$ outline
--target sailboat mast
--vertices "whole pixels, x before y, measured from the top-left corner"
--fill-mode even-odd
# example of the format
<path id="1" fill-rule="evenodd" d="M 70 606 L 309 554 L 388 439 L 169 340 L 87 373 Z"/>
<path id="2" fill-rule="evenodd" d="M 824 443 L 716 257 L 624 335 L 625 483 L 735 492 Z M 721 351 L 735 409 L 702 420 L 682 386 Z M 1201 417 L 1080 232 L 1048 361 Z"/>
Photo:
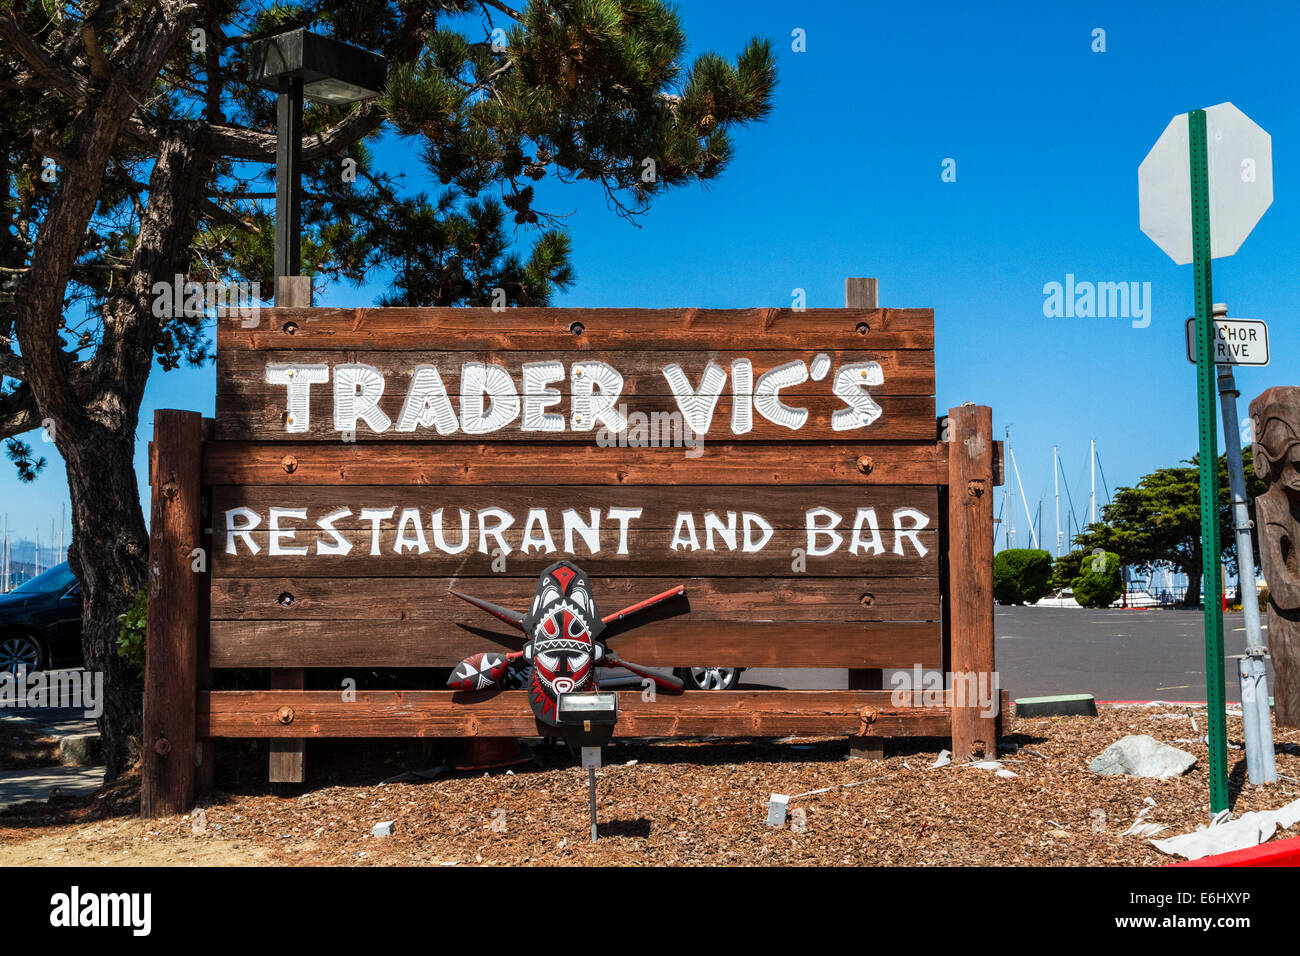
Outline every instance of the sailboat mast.
<path id="1" fill-rule="evenodd" d="M 1010 548 L 1014 547 L 1014 536 L 1015 532 L 1014 521 L 1014 494 L 1008 481 L 1004 499 L 1008 517 L 1006 546 Z M 1005 449 L 1009 456 L 1011 450 L 1010 435 L 1010 425 L 1005 427 Z M 1009 498 L 1010 502 L 1005 501 Z"/>
<path id="2" fill-rule="evenodd" d="M 1056 551 L 1056 557 L 1061 557 L 1062 551 L 1062 535 L 1060 523 L 1060 496 L 1058 466 L 1058 447 L 1053 445 L 1053 466 L 1055 509 Z"/>
<path id="3" fill-rule="evenodd" d="M 1013 451 L 1008 447 L 1007 452 L 1012 464 L 1017 486 L 1022 502 L 1024 508 L 1033 546 L 1037 549 L 1038 545 L 1037 536 L 1034 527 L 1034 521 L 1032 516 L 1029 511 L 1027 501 Z"/>
<path id="4" fill-rule="evenodd" d="M 1096 524 L 1096 463 L 1095 438 L 1090 441 L 1090 469 L 1091 481 L 1090 504 L 1090 524 Z"/>

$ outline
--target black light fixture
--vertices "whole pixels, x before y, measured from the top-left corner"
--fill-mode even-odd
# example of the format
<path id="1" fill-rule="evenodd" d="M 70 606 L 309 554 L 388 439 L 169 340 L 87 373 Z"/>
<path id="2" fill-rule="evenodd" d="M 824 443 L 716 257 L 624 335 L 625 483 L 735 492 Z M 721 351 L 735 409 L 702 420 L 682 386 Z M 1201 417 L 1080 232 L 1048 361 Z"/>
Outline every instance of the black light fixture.
<path id="1" fill-rule="evenodd" d="M 597 841 L 596 792 L 595 770 L 601 766 L 601 749 L 612 737 L 618 717 L 618 698 L 615 692 L 560 693 L 557 698 L 556 723 L 568 745 L 580 747 L 582 764 L 588 771 L 591 833 L 592 842 Z"/>
<path id="2" fill-rule="evenodd" d="M 380 95 L 386 78 L 388 64 L 382 56 L 335 39 L 299 29 L 254 43 L 250 50 L 250 82 L 277 92 L 276 204 L 275 233 L 275 277 L 296 276 L 300 268 L 300 239 L 302 107 L 304 98 L 339 106 Z"/>

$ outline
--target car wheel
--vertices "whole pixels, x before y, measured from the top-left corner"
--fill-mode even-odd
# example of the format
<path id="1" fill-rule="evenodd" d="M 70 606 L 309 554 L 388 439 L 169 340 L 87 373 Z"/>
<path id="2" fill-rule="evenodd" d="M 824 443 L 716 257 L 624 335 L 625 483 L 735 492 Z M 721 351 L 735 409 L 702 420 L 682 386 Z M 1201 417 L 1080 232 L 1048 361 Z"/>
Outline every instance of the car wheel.
<path id="1" fill-rule="evenodd" d="M 677 674 L 687 689 L 710 690 L 731 690 L 737 686 L 742 668 L 700 667 L 678 669 Z"/>
<path id="2" fill-rule="evenodd" d="M 26 635 L 10 635 L 0 638 L 0 672 L 16 674 L 20 667 L 30 673 L 44 668 L 44 654 L 41 646 L 36 639 Z"/>

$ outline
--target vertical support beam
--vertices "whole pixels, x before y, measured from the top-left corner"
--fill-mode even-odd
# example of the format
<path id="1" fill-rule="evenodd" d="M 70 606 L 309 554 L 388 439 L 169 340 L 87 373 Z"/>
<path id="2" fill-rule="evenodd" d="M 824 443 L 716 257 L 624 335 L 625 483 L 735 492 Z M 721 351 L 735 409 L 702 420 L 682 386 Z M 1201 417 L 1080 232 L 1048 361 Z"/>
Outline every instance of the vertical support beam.
<path id="1" fill-rule="evenodd" d="M 310 308 L 313 304 L 313 294 L 312 278 L 308 276 L 279 276 L 276 281 L 277 292 L 275 302 L 275 307 L 288 308 Z"/>
<path id="2" fill-rule="evenodd" d="M 845 279 L 845 307 L 853 309 L 878 309 L 878 279 L 850 277 Z M 878 737 L 849 737 L 850 758 L 883 760 L 883 739 Z M 879 669 L 850 669 L 848 673 L 848 688 L 868 690 L 883 689 L 883 671 Z"/>
<path id="3" fill-rule="evenodd" d="M 997 714 L 1001 702 L 994 661 L 993 556 L 993 450 L 991 410 L 988 406 L 963 406 L 949 410 L 950 435 L 948 505 L 948 566 L 950 657 L 953 677 L 952 748 L 956 760 L 996 754 Z M 1000 703 L 995 707 L 982 707 L 980 698 L 988 695 Z"/>
<path id="4" fill-rule="evenodd" d="M 286 783 L 302 783 L 305 779 L 305 739 L 284 739 L 270 738 L 269 782 L 273 784 Z M 300 668 L 286 668 L 271 670 L 271 684 L 273 690 L 305 690 L 305 670 Z"/>
<path id="5" fill-rule="evenodd" d="M 269 783 L 274 784 L 296 784 L 305 782 L 305 756 L 306 740 L 301 738 L 283 739 L 276 738 L 269 741 Z M 310 308 L 313 304 L 313 290 L 311 276 L 281 275 L 277 280 L 277 291 L 276 306 L 287 308 Z M 271 687 L 276 690 L 290 689 L 297 690 L 306 689 L 305 670 L 300 668 L 272 669 L 271 676 Z"/>
<path id="6" fill-rule="evenodd" d="M 274 264 L 276 280 L 275 303 L 281 306 L 280 277 L 298 275 L 300 267 L 301 203 L 301 152 L 303 97 L 303 80 L 301 76 L 279 78 L 277 105 L 276 198 L 274 248 Z"/>
<path id="7" fill-rule="evenodd" d="M 210 489 L 201 489 L 201 504 L 200 517 L 201 537 L 199 546 L 204 549 L 204 572 L 200 575 L 201 581 L 198 609 L 198 643 L 197 686 L 200 691 L 212 691 L 212 670 L 210 664 L 211 579 L 209 570 L 212 558 L 212 519 Z M 214 784 L 215 762 L 214 740 L 208 736 L 197 739 L 196 752 L 196 792 L 201 795 L 211 790 Z M 214 419 L 203 418 L 202 442 L 205 450 L 214 433 Z"/>
<path id="8" fill-rule="evenodd" d="M 152 491 L 142 757 L 141 816 L 150 817 L 188 812 L 193 806 L 196 789 L 196 715 L 199 638 L 200 591 L 207 577 L 194 571 L 192 553 L 201 540 L 200 466 L 203 421 L 200 413 L 175 410 L 157 410 L 152 448 Z"/>

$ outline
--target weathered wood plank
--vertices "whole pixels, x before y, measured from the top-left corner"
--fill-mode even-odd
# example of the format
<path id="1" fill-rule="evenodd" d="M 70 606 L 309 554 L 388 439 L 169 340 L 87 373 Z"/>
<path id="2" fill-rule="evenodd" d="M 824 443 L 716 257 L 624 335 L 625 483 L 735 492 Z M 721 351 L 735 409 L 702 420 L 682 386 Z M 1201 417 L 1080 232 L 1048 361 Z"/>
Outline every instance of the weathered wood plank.
<path id="1" fill-rule="evenodd" d="M 237 316 L 224 316 L 217 324 L 218 349 L 283 349 L 288 348 L 502 350 L 521 349 L 554 350 L 736 348 L 793 349 L 933 349 L 934 317 L 931 309 L 759 309 L 715 310 L 691 308 L 667 309 L 598 309 L 514 308 L 499 312 L 486 308 L 395 308 L 327 309 L 262 309 L 257 327 L 245 328 Z"/>
<path id="2" fill-rule="evenodd" d="M 188 812 L 196 796 L 196 738 L 194 722 L 199 666 L 201 588 L 207 583 L 192 567 L 192 551 L 201 544 L 200 452 L 202 435 L 202 415 L 189 411 L 157 410 L 150 472 L 153 476 L 150 535 L 145 682 L 143 706 L 141 815 L 149 817 Z"/>
<path id="3" fill-rule="evenodd" d="M 884 623 L 693 622 L 683 619 L 651 621 L 607 638 L 609 646 L 626 659 L 645 666 L 810 667 L 939 667 L 942 657 L 938 622 Z M 216 667 L 451 667 L 476 651 L 518 650 L 524 637 L 482 613 L 482 620 L 473 624 L 442 622 L 373 622 L 361 629 L 354 621 L 216 621 L 212 623 L 211 664 Z"/>
<path id="4" fill-rule="evenodd" d="M 431 513 L 441 508 L 449 542 L 459 541 L 461 509 L 473 515 L 483 508 L 501 508 L 515 519 L 504 537 L 516 549 L 523 543 L 523 527 L 531 509 L 545 510 L 552 537 L 562 537 L 561 512 L 572 509 L 585 518 L 596 508 L 603 526 L 615 533 L 618 526 L 610 510 L 640 508 L 642 515 L 628 519 L 630 537 L 637 530 L 674 529 L 679 513 L 692 512 L 701 544 L 725 548 L 719 537 L 706 535 L 702 517 L 710 512 L 727 522 L 729 513 L 737 513 L 737 541 L 743 536 L 740 524 L 744 512 L 759 514 L 776 529 L 804 529 L 809 508 L 827 507 L 843 517 L 838 529 L 841 534 L 850 532 L 858 509 L 873 508 L 886 550 L 893 546 L 893 511 L 912 508 L 926 514 L 932 528 L 937 526 L 937 489 L 930 487 L 902 486 L 873 486 L 867 489 L 811 485 L 734 487 L 707 485 L 648 486 L 632 489 L 603 486 L 567 486 L 563 488 L 537 484 L 487 489 L 461 485 L 412 487 L 374 486 L 241 487 L 221 486 L 212 489 L 214 527 L 224 535 L 226 511 L 243 506 L 265 516 L 271 507 L 305 509 L 308 519 L 287 521 L 282 526 L 307 531 L 318 518 L 345 508 L 351 513 L 331 522 L 339 530 L 379 528 L 385 532 L 397 530 L 406 509 L 417 509 L 428 536 Z M 386 517 L 362 519 L 362 509 L 394 510 Z"/>
<path id="5" fill-rule="evenodd" d="M 203 445 L 205 485 L 510 485 L 537 482 L 540 461 L 544 463 L 546 480 L 553 485 L 799 484 L 882 485 L 945 485 L 948 480 L 948 444 L 931 439 L 921 442 L 834 443 L 794 456 L 786 444 L 740 444 L 706 442 L 698 459 L 651 447 L 603 448 L 592 445 L 473 443 L 440 446 L 437 453 L 416 454 L 409 446 L 364 446 L 334 442 L 311 445 L 214 441 Z"/>
<path id="6" fill-rule="evenodd" d="M 214 691 L 200 696 L 199 734 L 217 737 L 472 737 L 553 735 L 554 729 L 539 727 L 527 705 L 526 692 L 358 691 L 355 701 L 343 701 L 336 691 Z M 650 702 L 635 691 L 619 693 L 620 718 L 614 734 L 620 737 L 670 737 L 679 736 L 770 737 L 790 735 L 911 736 L 947 736 L 952 722 L 946 707 L 894 704 L 891 691 L 688 691 L 676 696 L 661 692 Z M 285 707 L 292 709 L 290 722 L 283 722 Z"/>
<path id="7" fill-rule="evenodd" d="M 792 575 L 797 560 L 806 565 L 803 572 L 813 577 L 929 577 L 937 575 L 937 533 L 928 529 L 915 534 L 925 555 L 918 555 L 910 542 L 904 544 L 905 554 L 849 555 L 846 544 L 830 555 L 802 557 L 795 552 L 807 548 L 807 535 L 801 530 L 776 530 L 761 551 L 745 554 L 738 550 L 670 551 L 671 530 L 629 532 L 628 554 L 616 554 L 611 546 L 593 555 L 577 540 L 574 552 L 513 552 L 503 557 L 490 553 L 499 550 L 491 540 L 488 554 L 475 549 L 477 533 L 471 531 L 471 544 L 461 554 L 448 554 L 431 545 L 428 553 L 393 552 L 391 539 L 383 541 L 377 554 L 371 554 L 372 532 L 368 530 L 340 530 L 337 535 L 352 548 L 344 556 L 315 553 L 303 555 L 269 555 L 270 533 L 261 530 L 248 533 L 260 550 L 252 561 L 242 538 L 235 546 L 236 554 L 227 553 L 223 533 L 212 555 L 212 574 L 217 577 L 302 576 L 422 577 L 512 575 L 536 574 L 555 561 L 565 557 L 580 564 L 589 574 L 599 576 L 643 575 L 656 577 Z M 300 536 L 295 543 L 302 547 L 309 539 Z M 450 533 L 459 544 L 459 527 Z"/>
<path id="8" fill-rule="evenodd" d="M 286 386 L 267 384 L 265 371 L 269 365 L 333 365 L 345 363 L 363 363 L 379 370 L 386 380 L 388 394 L 401 398 L 417 365 L 435 368 L 455 404 L 464 362 L 498 363 L 506 369 L 518 388 L 522 383 L 522 366 L 532 363 L 561 362 L 565 377 L 546 386 L 566 396 L 572 394 L 572 368 L 591 361 L 604 362 L 616 368 L 623 377 L 623 395 L 672 396 L 673 392 L 662 370 L 673 364 L 680 366 L 693 388 L 700 388 L 706 364 L 718 364 L 728 376 L 721 389 L 700 394 L 733 394 L 732 361 L 749 358 L 754 379 L 769 369 L 795 361 L 811 362 L 815 354 L 824 354 L 830 361 L 830 371 L 821 382 L 809 381 L 782 389 L 781 394 L 788 404 L 799 404 L 792 400 L 825 392 L 840 366 L 873 361 L 881 365 L 884 383 L 876 389 L 882 394 L 933 395 L 935 388 L 935 358 L 932 350 L 801 350 L 732 350 L 722 349 L 619 351 L 456 351 L 430 348 L 426 350 L 384 351 L 307 349 L 253 351 L 234 349 L 217 353 L 217 395 L 266 394 L 283 404 Z M 311 386 L 327 397 L 333 390 L 332 381 Z"/>
<path id="9" fill-rule="evenodd" d="M 210 589 L 213 620 L 436 622 L 490 625 L 482 611 L 447 593 L 452 588 L 466 588 L 479 598 L 522 610 L 534 590 L 536 578 L 495 576 L 490 578 L 215 578 Z M 681 602 L 670 602 L 671 617 L 688 612 L 690 621 L 769 620 L 796 621 L 924 621 L 937 619 L 938 579 L 931 577 L 881 578 L 691 578 L 681 579 L 687 593 Z M 595 600 L 604 615 L 655 593 L 658 584 L 640 577 L 591 578 Z M 649 610 L 636 620 L 652 620 L 659 609 Z"/>
<path id="10" fill-rule="evenodd" d="M 873 309 L 878 307 L 879 282 L 876 277 L 847 277 L 845 281 L 845 306 L 849 308 Z M 851 737 L 849 742 L 851 759 L 883 759 L 883 747 L 880 737 Z M 883 689 L 883 672 L 878 669 L 850 669 L 848 673 L 848 688 L 870 690 Z M 942 430 L 944 423 L 939 421 L 940 437 L 943 438 Z"/>
<path id="11" fill-rule="evenodd" d="M 867 426 L 837 432 L 832 426 L 833 414 L 848 407 L 827 388 L 823 394 L 794 397 L 781 393 L 788 405 L 808 410 L 807 421 L 796 430 L 775 423 L 754 412 L 750 431 L 735 435 L 730 425 L 733 401 L 729 393 L 719 397 L 709 430 L 702 434 L 706 455 L 710 441 L 745 444 L 756 441 L 807 442 L 840 441 L 923 441 L 935 437 L 935 399 L 928 395 L 871 394 L 882 413 Z M 333 441 L 343 443 L 343 433 L 335 430 L 331 392 L 313 388 L 307 431 L 287 432 L 285 389 L 250 394 L 218 395 L 216 409 L 216 438 L 221 441 L 283 441 L 296 444 Z M 572 444 L 600 446 L 602 428 L 547 433 L 521 430 L 518 416 L 509 424 L 485 436 L 468 436 L 461 430 L 443 436 L 434 428 L 417 427 L 414 431 L 398 431 L 394 426 L 378 433 L 359 421 L 353 433 L 355 443 L 456 443 L 484 438 L 499 442 L 540 442 L 547 445 Z M 616 407 L 630 419 L 643 415 L 648 443 L 650 423 L 677 410 L 671 397 L 623 394 Z M 661 425 L 658 452 L 682 454 L 691 447 L 684 440 L 695 436 L 684 424 L 666 436 Z M 378 407 L 395 423 L 405 398 L 401 392 L 381 397 Z M 570 404 L 564 401 L 550 410 L 569 416 Z M 609 451 L 626 450 L 611 444 Z"/>
<path id="12" fill-rule="evenodd" d="M 993 536 L 993 448 L 991 410 L 988 406 L 963 406 L 949 411 L 952 431 L 948 518 L 949 617 L 950 667 L 954 675 L 975 675 L 976 680 L 990 682 L 996 673 L 994 659 L 994 618 L 992 584 Z M 962 706 L 953 709 L 953 751 L 957 758 L 996 754 L 997 720 L 968 695 Z"/>

